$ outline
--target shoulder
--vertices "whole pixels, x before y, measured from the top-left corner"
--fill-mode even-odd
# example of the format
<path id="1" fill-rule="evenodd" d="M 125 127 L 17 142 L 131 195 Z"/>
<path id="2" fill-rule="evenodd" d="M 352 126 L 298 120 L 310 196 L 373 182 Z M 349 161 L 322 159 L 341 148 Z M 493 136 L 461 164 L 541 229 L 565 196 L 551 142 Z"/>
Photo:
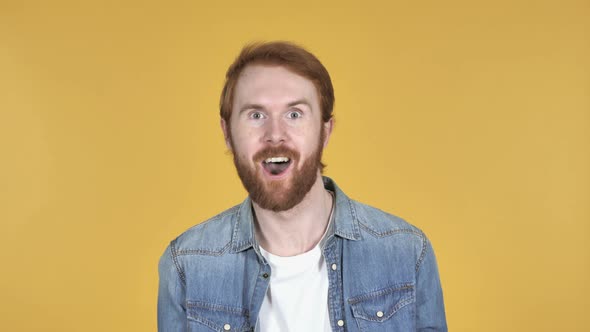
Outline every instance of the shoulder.
<path id="1" fill-rule="evenodd" d="M 218 214 L 190 228 L 182 233 L 175 239 L 171 241 L 170 246 L 173 255 L 177 256 L 182 255 L 214 255 L 212 256 L 222 255 L 229 247 L 231 242 L 234 222 L 240 206 L 237 205 Z"/>
<path id="2" fill-rule="evenodd" d="M 357 220 L 362 233 L 362 237 L 366 240 L 376 241 L 380 243 L 395 243 L 395 245 L 413 249 L 417 252 L 423 253 L 429 244 L 428 238 L 421 229 L 415 226 L 402 218 L 372 206 L 357 201 L 351 200 L 352 206 L 355 211 Z"/>
<path id="3" fill-rule="evenodd" d="M 356 212 L 356 216 L 360 227 L 366 232 L 376 237 L 386 237 L 400 233 L 405 233 L 413 235 L 419 238 L 424 237 L 424 233 L 417 227 L 411 224 L 402 218 L 372 206 L 356 201 L 352 200 L 352 205 Z"/>
<path id="4" fill-rule="evenodd" d="M 165 281 L 178 280 L 185 284 L 191 267 L 197 267 L 201 266 L 200 259 L 209 256 L 222 256 L 229 248 L 231 243 L 233 226 L 233 221 L 240 206 L 235 206 L 186 230 L 170 242 L 166 248 L 159 261 L 159 271 L 160 279 Z"/>
<path id="5" fill-rule="evenodd" d="M 366 246 L 388 252 L 390 257 L 402 253 L 408 257 L 412 257 L 417 270 L 420 266 L 425 256 L 430 250 L 430 243 L 427 237 L 423 231 L 402 218 L 372 206 L 352 200 L 352 205 L 356 212 L 356 216 L 361 232 L 363 241 Z"/>

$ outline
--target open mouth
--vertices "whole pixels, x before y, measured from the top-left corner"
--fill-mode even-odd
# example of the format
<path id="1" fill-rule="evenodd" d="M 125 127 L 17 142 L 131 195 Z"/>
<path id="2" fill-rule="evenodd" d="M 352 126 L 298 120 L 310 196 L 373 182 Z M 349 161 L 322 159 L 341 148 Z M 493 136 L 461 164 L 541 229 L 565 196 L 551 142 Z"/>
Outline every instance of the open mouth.
<path id="1" fill-rule="evenodd" d="M 265 159 L 262 163 L 262 167 L 270 174 L 275 176 L 283 174 L 287 170 L 290 165 L 292 161 L 288 157 L 276 156 L 278 157 L 273 157 Z"/>

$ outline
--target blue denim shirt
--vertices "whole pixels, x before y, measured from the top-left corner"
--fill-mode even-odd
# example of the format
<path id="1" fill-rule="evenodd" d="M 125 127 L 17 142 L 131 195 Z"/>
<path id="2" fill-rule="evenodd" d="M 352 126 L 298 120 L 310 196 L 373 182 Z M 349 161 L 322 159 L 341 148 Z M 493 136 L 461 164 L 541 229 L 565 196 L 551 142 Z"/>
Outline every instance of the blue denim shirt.
<path id="1" fill-rule="evenodd" d="M 324 177 L 325 187 L 335 193 L 334 219 L 320 245 L 328 268 L 329 287 L 328 302 L 332 331 L 447 331 L 443 299 L 437 266 L 432 246 L 422 231 L 399 218 L 348 198 L 331 179 Z M 254 331 L 259 313 L 270 279 L 271 269 L 261 254 L 255 238 L 251 200 L 247 198 L 243 203 L 191 228 L 170 243 L 161 258 L 159 266 L 158 330 L 162 332 L 191 331 Z"/>

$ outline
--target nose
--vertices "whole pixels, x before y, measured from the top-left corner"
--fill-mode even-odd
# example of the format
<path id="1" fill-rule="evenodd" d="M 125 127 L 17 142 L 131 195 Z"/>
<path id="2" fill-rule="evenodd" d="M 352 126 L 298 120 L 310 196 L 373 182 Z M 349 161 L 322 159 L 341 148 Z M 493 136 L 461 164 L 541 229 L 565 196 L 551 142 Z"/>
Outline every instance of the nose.
<path id="1" fill-rule="evenodd" d="M 279 118 L 274 118 L 267 122 L 265 128 L 265 132 L 264 139 L 265 143 L 276 145 L 284 143 L 286 139 L 286 134 L 284 125 Z"/>

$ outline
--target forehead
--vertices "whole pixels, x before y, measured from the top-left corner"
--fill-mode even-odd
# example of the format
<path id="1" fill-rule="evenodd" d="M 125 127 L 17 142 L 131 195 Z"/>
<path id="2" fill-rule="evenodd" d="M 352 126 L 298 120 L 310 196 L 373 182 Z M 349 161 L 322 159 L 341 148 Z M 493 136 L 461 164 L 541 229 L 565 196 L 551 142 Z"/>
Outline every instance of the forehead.
<path id="1" fill-rule="evenodd" d="M 317 91 L 312 81 L 282 66 L 272 65 L 249 65 L 244 68 L 237 81 L 234 94 L 234 106 L 238 106 L 246 103 L 267 104 L 287 104 L 295 100 L 305 99 L 312 103 L 314 107 L 319 107 Z"/>

